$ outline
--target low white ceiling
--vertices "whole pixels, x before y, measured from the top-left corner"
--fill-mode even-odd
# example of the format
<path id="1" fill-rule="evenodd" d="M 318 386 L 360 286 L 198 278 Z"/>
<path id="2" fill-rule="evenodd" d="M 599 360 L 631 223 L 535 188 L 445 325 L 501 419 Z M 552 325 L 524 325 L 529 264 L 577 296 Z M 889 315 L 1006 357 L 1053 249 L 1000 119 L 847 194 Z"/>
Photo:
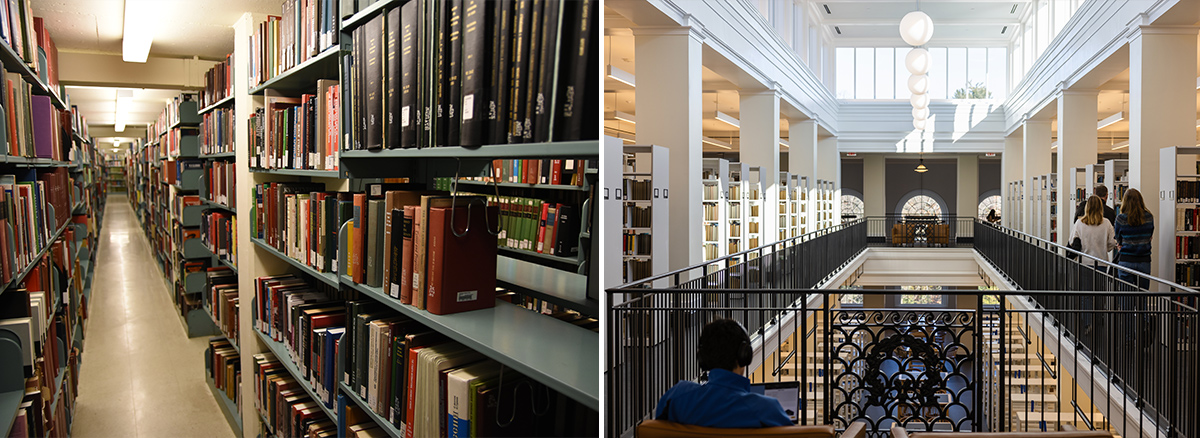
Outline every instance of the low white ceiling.
<path id="1" fill-rule="evenodd" d="M 111 126 L 115 124 L 115 106 L 116 88 L 97 87 L 67 86 L 67 91 L 70 96 L 71 103 L 78 106 L 91 125 Z M 133 99 L 128 112 L 127 125 L 144 125 L 156 120 L 166 107 L 166 103 L 182 93 L 178 90 L 167 90 L 134 88 L 133 93 Z"/>

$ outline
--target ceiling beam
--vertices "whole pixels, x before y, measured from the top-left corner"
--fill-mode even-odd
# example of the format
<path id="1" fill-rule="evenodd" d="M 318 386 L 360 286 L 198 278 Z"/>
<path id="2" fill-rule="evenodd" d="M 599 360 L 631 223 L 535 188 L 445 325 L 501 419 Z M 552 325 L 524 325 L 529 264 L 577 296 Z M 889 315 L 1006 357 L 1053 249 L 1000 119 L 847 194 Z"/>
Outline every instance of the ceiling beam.
<path id="1" fill-rule="evenodd" d="M 125 63 L 120 55 L 77 53 L 60 51 L 58 56 L 60 82 L 64 85 L 193 90 L 202 90 L 204 86 L 204 74 L 217 62 L 197 59 L 163 58 L 149 58 L 146 63 Z"/>
<path id="2" fill-rule="evenodd" d="M 988 26 L 992 25 L 999 26 L 1014 26 L 1022 23 L 1015 17 L 1008 19 L 999 19 L 993 17 L 989 18 L 956 18 L 952 20 L 935 20 L 935 28 L 939 26 Z M 821 24 L 832 26 L 878 26 L 899 27 L 899 19 L 844 18 L 825 18 L 821 20 Z"/>

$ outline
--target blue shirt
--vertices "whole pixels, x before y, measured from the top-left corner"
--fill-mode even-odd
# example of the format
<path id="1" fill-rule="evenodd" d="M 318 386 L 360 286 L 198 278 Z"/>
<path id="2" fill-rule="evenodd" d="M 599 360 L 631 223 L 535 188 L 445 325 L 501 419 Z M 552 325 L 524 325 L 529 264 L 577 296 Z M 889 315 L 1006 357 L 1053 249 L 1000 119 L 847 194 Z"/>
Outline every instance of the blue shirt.
<path id="1" fill-rule="evenodd" d="M 1143 224 L 1136 226 L 1129 225 L 1126 214 L 1119 214 L 1114 225 L 1115 237 L 1120 246 L 1120 262 L 1151 262 L 1152 244 L 1152 239 L 1154 228 L 1154 220 L 1151 212 L 1145 211 Z"/>
<path id="2" fill-rule="evenodd" d="M 720 428 L 751 428 L 793 425 L 777 399 L 750 392 L 750 380 L 725 369 L 714 369 L 709 372 L 709 381 L 705 384 L 688 381 L 680 381 L 660 398 L 654 418 L 684 424 Z"/>

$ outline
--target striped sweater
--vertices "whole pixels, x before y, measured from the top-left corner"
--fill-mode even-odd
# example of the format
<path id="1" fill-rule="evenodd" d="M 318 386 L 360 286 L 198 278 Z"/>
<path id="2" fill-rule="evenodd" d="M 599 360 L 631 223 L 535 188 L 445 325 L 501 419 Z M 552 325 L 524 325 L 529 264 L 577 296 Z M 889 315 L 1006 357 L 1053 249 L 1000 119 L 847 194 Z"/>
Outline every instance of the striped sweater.
<path id="1" fill-rule="evenodd" d="M 1115 236 L 1117 241 L 1121 246 L 1119 251 L 1120 255 L 1120 261 L 1129 262 L 1151 262 L 1152 238 L 1154 227 L 1153 215 L 1147 211 L 1144 216 L 1145 222 L 1138 226 L 1129 225 L 1126 214 L 1119 214 L 1114 225 Z"/>

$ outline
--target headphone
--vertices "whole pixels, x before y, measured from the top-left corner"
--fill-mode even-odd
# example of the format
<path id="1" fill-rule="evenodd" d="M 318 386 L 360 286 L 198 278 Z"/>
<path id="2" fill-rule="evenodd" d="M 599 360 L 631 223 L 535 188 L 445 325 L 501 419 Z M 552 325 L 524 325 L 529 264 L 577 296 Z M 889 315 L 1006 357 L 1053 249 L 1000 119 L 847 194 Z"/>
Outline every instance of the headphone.
<path id="1" fill-rule="evenodd" d="M 726 319 L 723 321 L 731 321 L 737 326 L 741 339 L 735 351 L 735 357 L 738 367 L 744 367 L 748 366 L 752 363 L 753 357 L 753 350 L 750 344 L 748 336 L 744 327 L 740 322 L 730 319 Z M 704 342 L 704 334 L 702 330 L 701 340 L 698 346 L 696 354 L 699 366 L 703 370 L 709 370 L 716 368 L 715 364 L 708 363 L 705 357 L 707 348 Z"/>

